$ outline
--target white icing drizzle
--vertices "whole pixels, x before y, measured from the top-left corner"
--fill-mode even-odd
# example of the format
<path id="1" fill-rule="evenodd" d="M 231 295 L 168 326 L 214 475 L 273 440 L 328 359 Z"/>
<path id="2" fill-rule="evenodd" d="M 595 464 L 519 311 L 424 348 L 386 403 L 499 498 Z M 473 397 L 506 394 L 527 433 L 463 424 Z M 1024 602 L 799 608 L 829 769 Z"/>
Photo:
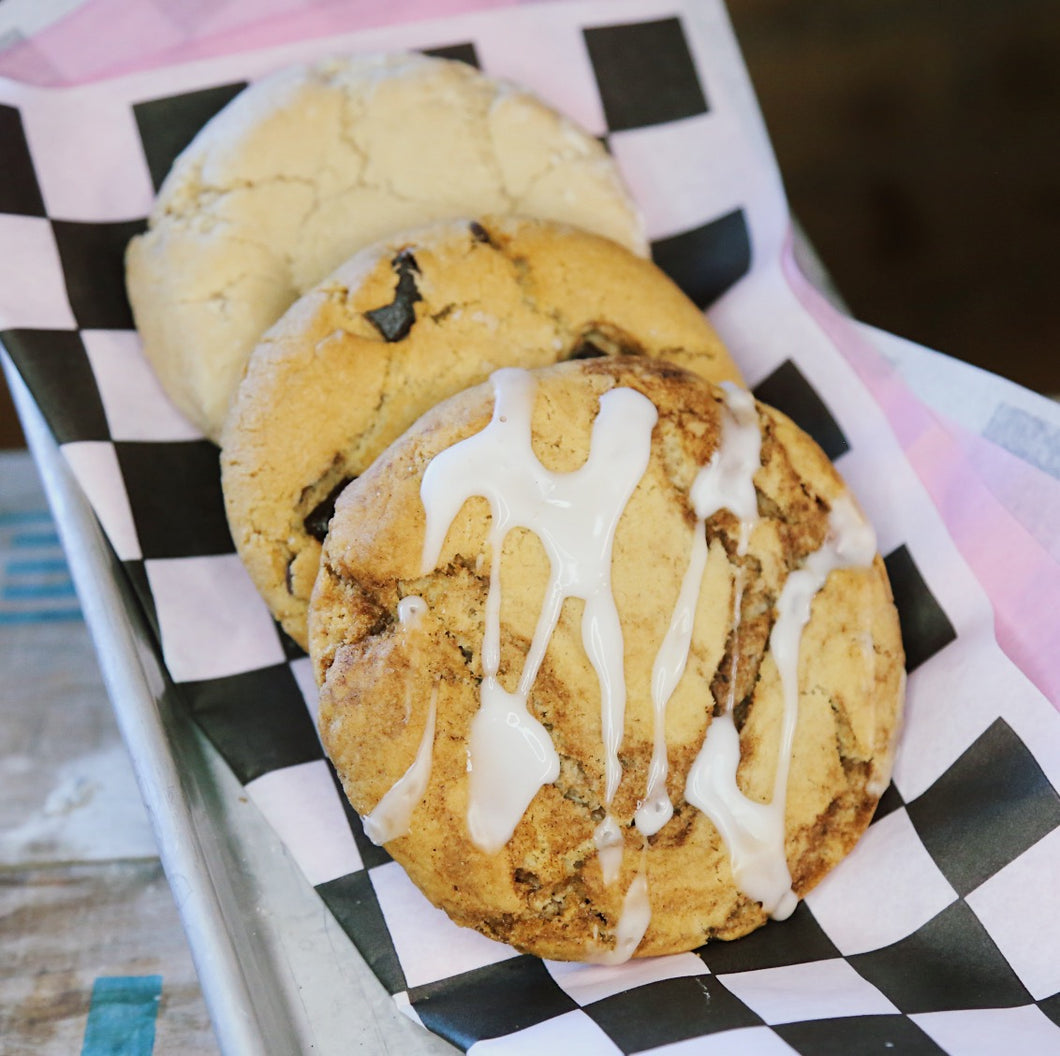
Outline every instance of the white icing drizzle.
<path id="1" fill-rule="evenodd" d="M 417 595 L 409 595 L 400 600 L 397 607 L 397 614 L 400 628 L 407 635 L 419 630 L 428 607 L 425 601 Z M 406 678 L 405 683 L 404 705 L 405 711 L 404 720 L 407 724 L 411 720 L 414 683 L 412 678 Z"/>
<path id="2" fill-rule="evenodd" d="M 397 613 L 400 626 L 407 630 L 417 629 L 421 625 L 423 617 L 427 611 L 427 604 L 422 598 L 416 595 L 408 595 L 400 600 L 397 607 Z"/>
<path id="3" fill-rule="evenodd" d="M 401 778 L 385 793 L 372 812 L 363 819 L 365 833 L 373 843 L 380 846 L 409 832 L 412 812 L 423 797 L 430 775 L 432 753 L 435 731 L 438 689 L 436 685 L 431 694 L 426 725 L 414 760 Z"/>
<path id="4" fill-rule="evenodd" d="M 645 794 L 635 814 L 636 826 L 645 835 L 654 835 L 671 819 L 673 808 L 666 789 L 668 766 L 665 733 L 666 707 L 686 668 L 699 596 L 708 554 L 704 522 L 721 509 L 729 509 L 740 521 L 739 554 L 745 553 L 758 513 L 753 477 L 760 464 L 761 438 L 753 396 L 746 391 L 726 382 L 720 442 L 709 463 L 700 469 L 690 490 L 690 499 L 697 518 L 690 557 L 671 621 L 654 662 L 651 687 L 654 718 L 653 752 Z M 737 592 L 742 595 L 742 579 L 737 586 Z M 736 621 L 740 610 L 736 604 Z"/>
<path id="5" fill-rule="evenodd" d="M 812 601 L 833 570 L 849 567 L 865 567 L 873 561 L 876 545 L 874 533 L 848 498 L 840 497 L 833 503 L 829 518 L 829 533 L 821 547 L 807 557 L 802 567 L 789 574 L 776 604 L 777 618 L 770 636 L 770 649 L 780 677 L 783 697 L 783 719 L 772 798 L 765 804 L 748 799 L 737 786 L 736 778 L 740 757 L 739 737 L 731 709 L 714 718 L 686 781 L 686 800 L 709 816 L 717 827 L 727 847 L 736 886 L 778 920 L 789 916 L 797 903 L 786 861 L 784 842 L 787 785 L 798 712 L 798 661 L 803 630 L 810 617 Z"/>
<path id="6" fill-rule="evenodd" d="M 546 729 L 528 712 L 524 696 L 507 693 L 494 677 L 484 678 L 481 687 L 481 705 L 472 722 L 468 748 L 469 796 L 467 823 L 472 842 L 488 853 L 495 853 L 509 841 L 518 822 L 541 786 L 556 780 L 560 769 L 559 759 Z"/>
<path id="7" fill-rule="evenodd" d="M 622 910 L 615 934 L 616 940 L 614 949 L 589 957 L 591 963 L 610 965 L 623 964 L 630 959 L 641 941 L 649 925 L 651 917 L 651 908 L 647 878 L 644 872 L 640 870 L 635 877 L 625 895 Z"/>
<path id="8" fill-rule="evenodd" d="M 429 463 L 420 488 L 426 515 L 423 573 L 435 568 L 448 530 L 464 502 L 474 496 L 486 497 L 491 509 L 490 543 L 492 555 L 482 654 L 481 706 L 473 721 L 469 746 L 470 781 L 468 823 L 472 842 L 489 853 L 500 849 L 509 839 L 538 788 L 558 778 L 559 760 L 546 729 L 527 711 L 527 700 L 566 597 L 583 599 L 582 641 L 600 683 L 605 763 L 605 800 L 610 805 L 622 775 L 618 757 L 625 712 L 624 643 L 611 588 L 612 547 L 617 523 L 648 463 L 657 410 L 645 396 L 631 389 L 616 388 L 602 395 L 585 465 L 570 473 L 547 471 L 531 449 L 531 421 L 536 383 L 527 371 L 509 367 L 492 374 L 495 401 L 492 419 L 485 429 L 440 453 Z M 535 631 L 515 693 L 506 692 L 497 680 L 500 657 L 500 560 L 505 537 L 514 526 L 531 530 L 539 537 L 550 560 L 550 578 Z"/>
<path id="9" fill-rule="evenodd" d="M 668 762 L 665 735 L 665 714 L 669 699 L 684 673 L 688 658 L 695 611 L 708 554 L 708 549 L 702 521 L 698 521 L 694 530 L 691 555 L 670 624 L 654 662 L 651 685 L 654 725 L 653 749 L 645 793 L 635 813 L 635 825 L 646 837 L 657 833 L 672 817 L 673 807 L 666 788 Z"/>
<path id="10" fill-rule="evenodd" d="M 596 847 L 605 885 L 610 885 L 619 877 L 624 849 L 624 839 L 621 830 L 612 815 L 608 814 L 594 831 L 594 843 Z"/>
<path id="11" fill-rule="evenodd" d="M 722 414 L 722 433 L 720 445 L 709 463 L 698 472 L 690 491 L 691 502 L 698 518 L 705 520 L 721 509 L 729 509 L 741 522 L 740 552 L 745 553 L 749 534 L 758 518 L 757 495 L 754 484 L 754 476 L 760 465 L 761 437 L 753 395 L 731 383 L 723 383 L 725 402 Z"/>

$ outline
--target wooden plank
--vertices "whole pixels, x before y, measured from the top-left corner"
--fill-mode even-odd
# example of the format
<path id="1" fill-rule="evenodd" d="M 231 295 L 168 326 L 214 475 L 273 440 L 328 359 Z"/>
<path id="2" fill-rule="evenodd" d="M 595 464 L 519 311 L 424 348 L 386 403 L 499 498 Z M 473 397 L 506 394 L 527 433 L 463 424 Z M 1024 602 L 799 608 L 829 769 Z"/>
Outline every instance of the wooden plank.
<path id="1" fill-rule="evenodd" d="M 0 871 L 0 1033 L 8 1056 L 66 1056 L 80 1051 L 93 984 L 98 976 L 161 975 L 163 982 L 156 1032 L 155 1053 L 210 1053 L 218 1050 L 168 884 L 157 860 L 63 865 Z"/>
<path id="2" fill-rule="evenodd" d="M 217 1047 L 173 898 L 160 866 L 153 836 L 102 682 L 87 630 L 80 618 L 51 619 L 27 589 L 3 610 L 13 619 L 0 623 L 0 690 L 4 718 L 0 726 L 0 1028 L 5 1056 L 65 1054 L 80 1052 L 94 980 L 100 976 L 162 975 L 163 986 L 154 1051 L 216 1053 Z M 17 585 L 54 584 L 63 574 L 61 550 L 46 539 L 54 530 L 29 453 L 0 452 L 0 582 Z"/>

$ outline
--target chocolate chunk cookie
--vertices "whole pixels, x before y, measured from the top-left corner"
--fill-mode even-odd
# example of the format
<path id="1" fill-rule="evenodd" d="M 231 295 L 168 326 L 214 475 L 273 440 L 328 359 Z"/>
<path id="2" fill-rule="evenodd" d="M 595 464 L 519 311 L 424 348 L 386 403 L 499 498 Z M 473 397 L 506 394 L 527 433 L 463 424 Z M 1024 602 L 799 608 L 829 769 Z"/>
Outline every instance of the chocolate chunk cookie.
<path id="1" fill-rule="evenodd" d="M 127 288 L 145 353 L 178 409 L 215 441 L 251 349 L 288 306 L 360 248 L 397 231 L 478 211 L 536 216 L 571 223 L 611 237 L 644 256 L 648 252 L 640 218 L 602 144 L 528 92 L 486 76 L 464 63 L 408 53 L 337 58 L 284 70 L 254 83 L 212 119 L 178 158 L 160 190 L 145 233 L 131 241 L 127 255 Z"/>
<path id="2" fill-rule="evenodd" d="M 714 380 L 738 379 L 738 372 L 703 314 L 656 266 L 606 238 L 552 222 L 511 218 L 483 217 L 435 225 L 374 245 L 353 258 L 290 309 L 254 350 L 222 436 L 222 480 L 229 521 L 237 549 L 271 610 L 295 641 L 306 644 L 305 613 L 334 496 L 420 415 L 443 398 L 486 379 L 498 366 L 543 366 L 569 358 L 648 355 L 666 358 Z"/>

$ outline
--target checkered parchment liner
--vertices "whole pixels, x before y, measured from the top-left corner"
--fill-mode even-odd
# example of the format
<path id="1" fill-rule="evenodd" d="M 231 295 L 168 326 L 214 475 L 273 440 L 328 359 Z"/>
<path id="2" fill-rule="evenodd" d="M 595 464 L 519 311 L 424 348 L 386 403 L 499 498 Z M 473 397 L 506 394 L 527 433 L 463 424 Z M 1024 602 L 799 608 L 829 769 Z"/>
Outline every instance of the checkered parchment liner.
<path id="1" fill-rule="evenodd" d="M 609 5 L 547 4 L 391 28 L 162 69 L 74 89 L 42 90 L 0 81 L 0 339 L 33 393 L 155 627 L 169 677 L 189 710 L 286 842 L 307 877 L 402 1009 L 459 1047 L 483 1053 L 562 1052 L 933 1052 L 1060 1051 L 1060 715 L 997 644 L 990 601 L 965 564 L 875 401 L 783 277 L 791 230 L 779 176 L 724 10 L 716 3 L 623 0 Z M 335 51 L 411 48 L 452 56 L 527 84 L 608 143 L 644 213 L 655 259 L 711 314 L 759 397 L 783 410 L 815 436 L 851 484 L 874 521 L 899 606 L 908 654 L 909 715 L 893 781 L 862 844 L 787 920 L 737 942 L 613 968 L 547 963 L 453 926 L 423 899 L 385 852 L 367 842 L 323 758 L 312 719 L 315 693 L 307 658 L 275 626 L 235 556 L 223 514 L 216 451 L 167 404 L 140 354 L 123 288 L 122 254 L 177 152 L 247 81 L 282 64 Z"/>

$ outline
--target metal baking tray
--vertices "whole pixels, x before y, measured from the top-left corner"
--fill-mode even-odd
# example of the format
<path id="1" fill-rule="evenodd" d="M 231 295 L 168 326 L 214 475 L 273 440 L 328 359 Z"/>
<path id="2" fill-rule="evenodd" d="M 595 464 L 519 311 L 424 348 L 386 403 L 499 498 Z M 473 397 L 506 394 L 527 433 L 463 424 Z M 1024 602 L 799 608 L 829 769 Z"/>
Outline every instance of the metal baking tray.
<path id="1" fill-rule="evenodd" d="M 299 870 L 289 854 L 221 758 L 176 702 L 147 619 L 89 504 L 28 390 L 4 351 L 0 359 L 57 526 L 121 734 L 128 749 L 166 873 L 186 934 L 221 1051 L 226 1054 L 344 1054 L 355 1052 L 418 1054 L 454 1053 L 454 1047 L 402 1014 Z"/>
<path id="2" fill-rule="evenodd" d="M 427 1056 L 459 1051 L 402 1013 L 298 868 L 284 844 L 247 796 L 234 774 L 179 703 L 159 653 L 158 643 L 135 592 L 30 392 L 0 342 L 0 361 L 55 520 L 122 737 L 125 742 L 188 942 L 221 1051 L 226 1054 L 343 1054 L 359 1051 Z M 834 304 L 843 304 L 803 232 L 796 227 L 795 243 L 801 265 Z"/>

